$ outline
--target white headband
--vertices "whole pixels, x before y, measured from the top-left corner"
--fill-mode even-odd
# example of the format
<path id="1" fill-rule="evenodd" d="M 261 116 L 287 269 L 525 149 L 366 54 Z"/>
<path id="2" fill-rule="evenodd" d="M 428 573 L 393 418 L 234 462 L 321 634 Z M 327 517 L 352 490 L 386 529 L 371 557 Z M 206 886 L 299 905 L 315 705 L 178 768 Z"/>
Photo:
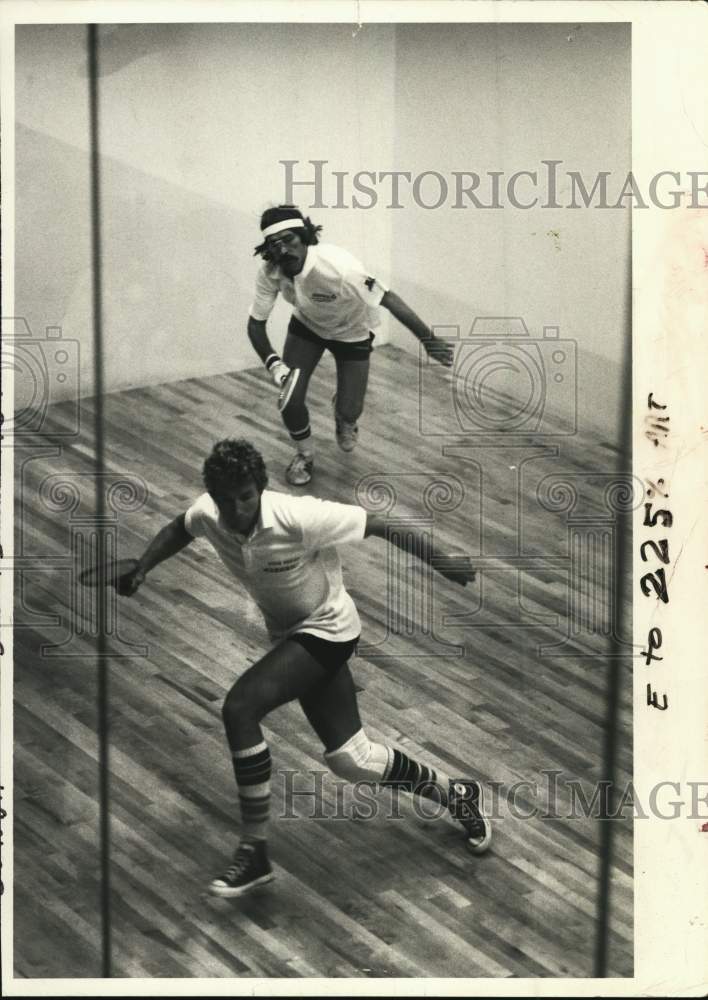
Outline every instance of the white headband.
<path id="1" fill-rule="evenodd" d="M 295 218 L 274 223 L 262 230 L 262 236 L 265 238 L 287 229 L 304 228 L 305 224 L 303 220 Z"/>

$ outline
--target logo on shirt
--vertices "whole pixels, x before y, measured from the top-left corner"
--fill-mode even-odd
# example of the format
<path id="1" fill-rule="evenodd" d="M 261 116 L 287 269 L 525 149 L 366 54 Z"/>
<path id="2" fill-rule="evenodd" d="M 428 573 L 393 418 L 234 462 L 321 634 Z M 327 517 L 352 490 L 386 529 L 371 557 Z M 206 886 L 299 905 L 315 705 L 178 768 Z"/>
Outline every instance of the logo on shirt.
<path id="1" fill-rule="evenodd" d="M 314 292 L 311 294 L 311 298 L 315 301 L 320 302 L 330 302 L 335 301 L 336 297 L 336 293 Z"/>
<path id="2" fill-rule="evenodd" d="M 369 290 L 373 292 L 376 281 L 375 277 L 367 277 L 364 282 L 364 283 Z"/>
<path id="3" fill-rule="evenodd" d="M 300 561 L 298 556 L 282 560 L 272 560 L 266 565 L 262 567 L 262 571 L 266 573 L 275 573 L 286 572 L 296 567 Z"/>

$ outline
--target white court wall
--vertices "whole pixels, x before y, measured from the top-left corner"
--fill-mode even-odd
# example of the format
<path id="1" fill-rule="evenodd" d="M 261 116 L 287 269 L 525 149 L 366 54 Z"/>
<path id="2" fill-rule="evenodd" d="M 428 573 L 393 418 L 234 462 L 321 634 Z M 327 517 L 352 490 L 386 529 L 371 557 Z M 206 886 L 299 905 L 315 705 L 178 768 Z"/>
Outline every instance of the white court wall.
<path id="1" fill-rule="evenodd" d="M 325 229 L 323 238 L 348 247 L 432 324 L 468 327 L 477 315 L 522 315 L 535 339 L 548 324 L 578 343 L 580 404 L 613 420 L 619 396 L 621 349 L 629 324 L 629 209 L 452 209 L 453 198 L 438 209 L 424 209 L 407 194 L 403 209 L 388 209 L 385 183 L 373 209 L 353 207 L 351 177 L 358 171 L 452 172 L 542 170 L 542 159 L 554 159 L 591 180 L 600 169 L 623 177 L 630 165 L 630 58 L 628 25 L 367 25 L 355 35 L 350 25 L 136 25 L 102 27 L 100 92 L 104 315 L 108 390 L 250 367 L 257 362 L 244 330 L 257 265 L 252 253 L 260 210 L 287 195 L 282 159 L 297 160 L 296 178 L 313 179 L 312 159 L 326 160 L 325 208 L 317 207 L 313 188 L 298 188 L 295 197 Z M 81 394 L 92 392 L 92 340 L 86 30 L 82 25 L 19 26 L 16 38 L 17 176 L 16 314 L 26 317 L 36 337 L 50 324 L 81 344 Z M 335 209 L 334 170 L 347 173 L 345 207 Z M 279 307 L 272 320 L 274 346 L 282 344 L 288 309 Z M 393 342 L 411 351 L 418 347 L 409 333 L 391 322 Z M 560 182 L 558 200 L 568 199 L 567 182 Z"/>
<path id="2" fill-rule="evenodd" d="M 357 170 L 357 164 L 392 158 L 394 81 L 393 28 L 385 25 L 354 37 L 351 25 L 134 25 L 101 27 L 100 121 L 104 324 L 107 390 L 112 390 L 249 367 L 258 362 L 244 331 L 258 261 L 252 256 L 262 209 L 285 198 L 284 169 L 278 161 L 320 158 Z M 72 25 L 19 26 L 16 36 L 16 315 L 25 317 L 37 338 L 47 326 L 62 326 L 63 336 L 80 342 L 82 396 L 93 390 L 88 103 L 86 28 Z M 345 246 L 386 277 L 390 269 L 390 222 L 384 210 L 343 216 L 332 210 L 312 211 L 314 221 L 325 225 L 325 238 Z M 271 333 L 276 348 L 282 344 L 287 309 L 275 313 Z"/>
<path id="3" fill-rule="evenodd" d="M 591 183 L 599 170 L 613 173 L 608 189 L 619 191 L 630 166 L 630 29 L 627 24 L 399 25 L 396 30 L 396 162 L 414 175 L 433 170 L 449 177 L 452 171 L 503 171 L 506 178 L 520 170 L 539 171 L 540 202 L 544 200 L 543 160 L 560 160 L 557 199 L 562 204 L 569 202 L 569 182 L 561 180 L 565 171 L 578 171 Z M 452 208 L 453 196 L 441 208 L 425 209 L 407 199 L 405 210 L 393 212 L 392 283 L 433 324 L 460 326 L 465 334 L 476 316 L 518 316 L 524 319 L 533 338 L 541 338 L 544 325 L 560 327 L 560 336 L 578 342 L 578 399 L 582 410 L 601 416 L 603 425 L 613 427 L 618 415 L 623 345 L 630 334 L 630 209 L 509 208 L 502 181 L 502 209 Z M 391 336 L 402 348 L 416 348 L 402 330 L 395 328 Z M 519 201 L 532 200 L 531 184 L 521 181 L 518 186 Z M 420 191 L 433 204 L 438 189 L 434 180 Z M 480 200 L 490 202 L 490 183 L 481 183 Z"/>

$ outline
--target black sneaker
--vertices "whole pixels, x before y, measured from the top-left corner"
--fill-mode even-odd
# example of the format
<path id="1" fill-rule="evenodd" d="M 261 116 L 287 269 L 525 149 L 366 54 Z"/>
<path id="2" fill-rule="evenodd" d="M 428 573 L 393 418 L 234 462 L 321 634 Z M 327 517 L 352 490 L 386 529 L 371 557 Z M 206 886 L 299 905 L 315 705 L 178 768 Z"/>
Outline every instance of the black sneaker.
<path id="1" fill-rule="evenodd" d="M 224 897 L 236 897 L 259 885 L 270 882 L 274 877 L 267 855 L 266 841 L 245 841 L 240 844 L 235 853 L 233 862 L 225 873 L 212 880 L 209 887 L 210 894 Z"/>
<path id="2" fill-rule="evenodd" d="M 492 832 L 489 820 L 483 815 L 482 790 L 481 786 L 477 781 L 465 780 L 450 781 L 448 808 L 453 818 L 462 826 L 466 836 L 467 847 L 472 853 L 481 854 L 487 850 L 491 841 Z"/>

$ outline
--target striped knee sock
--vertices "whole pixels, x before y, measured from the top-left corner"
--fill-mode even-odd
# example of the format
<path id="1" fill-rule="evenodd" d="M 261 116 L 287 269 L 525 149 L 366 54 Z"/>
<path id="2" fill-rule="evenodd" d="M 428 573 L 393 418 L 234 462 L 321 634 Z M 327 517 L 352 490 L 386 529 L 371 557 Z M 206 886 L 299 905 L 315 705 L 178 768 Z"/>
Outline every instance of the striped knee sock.
<path id="1" fill-rule="evenodd" d="M 238 788 L 243 832 L 242 839 L 265 839 L 267 823 L 269 818 L 270 802 L 271 755 L 266 743 L 262 741 L 252 747 L 232 751 L 233 768 Z"/>
<path id="2" fill-rule="evenodd" d="M 389 763 L 383 780 L 379 783 L 383 786 L 393 788 L 422 796 L 447 805 L 448 799 L 449 777 L 441 772 L 437 772 L 430 767 L 410 758 L 403 752 L 396 748 L 390 748 Z"/>

